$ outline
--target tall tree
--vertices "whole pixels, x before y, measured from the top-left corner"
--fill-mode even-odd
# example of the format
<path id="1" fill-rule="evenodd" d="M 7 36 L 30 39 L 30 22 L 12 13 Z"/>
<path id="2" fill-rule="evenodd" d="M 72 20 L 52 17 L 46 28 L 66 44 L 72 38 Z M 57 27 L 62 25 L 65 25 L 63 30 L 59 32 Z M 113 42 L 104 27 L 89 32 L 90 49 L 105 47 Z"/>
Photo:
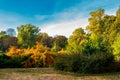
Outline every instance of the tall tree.
<path id="1" fill-rule="evenodd" d="M 46 33 L 39 33 L 37 36 L 36 41 L 39 42 L 48 47 L 51 48 L 53 44 L 53 37 L 50 36 Z"/>
<path id="2" fill-rule="evenodd" d="M 66 47 L 67 43 L 67 38 L 66 37 L 61 35 L 58 35 L 54 37 L 54 44 L 55 44 L 61 49 Z"/>
<path id="3" fill-rule="evenodd" d="M 111 41 L 113 41 L 112 44 L 113 42 L 112 46 L 113 50 L 113 54 L 114 54 L 116 59 L 120 61 L 120 7 L 119 7 L 116 13 L 116 19 L 112 27 L 113 32 L 112 30 L 114 36 L 113 37 L 112 39 L 115 39 Z"/>
<path id="4" fill-rule="evenodd" d="M 35 42 L 36 38 L 36 35 L 39 33 L 40 29 L 39 28 L 35 26 L 30 24 L 25 24 L 27 25 L 22 25 L 19 27 L 17 27 L 18 32 L 18 36 L 16 37 L 18 37 L 18 41 L 19 45 L 23 48 L 31 47 L 35 44 L 36 40 Z"/>
<path id="5" fill-rule="evenodd" d="M 105 45 L 107 49 L 111 51 L 111 45 L 113 44 L 114 40 L 115 37 L 117 32 L 120 30 L 116 25 L 117 25 L 116 21 L 116 17 L 114 16 L 104 15 L 104 10 L 103 9 L 99 9 L 90 13 L 91 17 L 89 19 L 89 24 L 86 28 L 90 33 L 89 32 L 90 37 L 94 42 L 98 39 L 99 40 L 100 39 L 101 41 L 101 38 L 103 43 L 104 43 L 102 47 L 105 47 Z M 100 47 L 100 46 L 101 45 L 97 46 Z"/>
<path id="6" fill-rule="evenodd" d="M 73 31 L 72 35 L 69 37 L 68 42 L 67 50 L 70 52 L 74 53 L 78 53 L 82 51 L 82 44 L 83 44 L 86 37 L 86 35 L 83 29 L 81 28 L 77 28 L 79 29 L 75 29 L 75 31 Z"/>
<path id="7" fill-rule="evenodd" d="M 114 41 L 112 45 L 113 50 L 113 54 L 114 54 L 116 59 L 119 60 L 120 60 L 120 33 L 118 34 L 116 35 L 118 36 L 116 36 Z"/>
<path id="8" fill-rule="evenodd" d="M 89 24 L 86 28 L 88 31 L 93 32 L 97 34 L 100 34 L 102 31 L 102 27 L 100 23 L 101 20 L 104 15 L 104 10 L 100 8 L 100 9 L 97 10 L 90 13 L 91 18 L 90 16 L 89 20 Z"/>
<path id="9" fill-rule="evenodd" d="M 53 45 L 51 49 L 52 52 L 55 53 L 61 50 L 66 48 L 67 42 L 67 38 L 66 37 L 61 35 L 58 35 L 54 37 L 54 40 Z"/>
<path id="10" fill-rule="evenodd" d="M 9 50 L 7 49 L 11 46 L 17 46 L 17 39 L 18 38 L 14 37 L 8 35 L 6 35 L 0 38 L 0 50 L 4 51 Z"/>

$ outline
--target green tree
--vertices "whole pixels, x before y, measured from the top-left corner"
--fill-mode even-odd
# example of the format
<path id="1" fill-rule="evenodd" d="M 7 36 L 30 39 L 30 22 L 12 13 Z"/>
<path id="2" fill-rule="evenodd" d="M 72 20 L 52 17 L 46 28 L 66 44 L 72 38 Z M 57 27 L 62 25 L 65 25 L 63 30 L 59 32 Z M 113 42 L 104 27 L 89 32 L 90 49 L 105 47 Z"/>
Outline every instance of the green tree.
<path id="1" fill-rule="evenodd" d="M 67 38 L 66 37 L 61 35 L 58 35 L 54 37 L 53 45 L 51 49 L 52 52 L 55 53 L 61 50 L 66 48 L 67 42 Z"/>
<path id="2" fill-rule="evenodd" d="M 116 32 L 113 25 L 116 19 L 116 17 L 114 16 L 105 15 L 102 19 L 102 25 L 101 26 L 103 27 L 103 31 L 101 35 L 103 38 L 104 44 L 105 42 L 106 47 L 110 47 L 114 40 L 115 34 Z"/>
<path id="3" fill-rule="evenodd" d="M 100 23 L 102 19 L 102 18 L 104 15 L 104 10 L 100 8 L 100 9 L 97 10 L 90 13 L 91 18 L 90 16 L 89 20 L 89 24 L 86 28 L 88 31 L 93 32 L 97 34 L 100 34 L 102 31 L 102 27 Z"/>
<path id="4" fill-rule="evenodd" d="M 48 47 L 51 48 L 53 44 L 53 37 L 50 36 L 46 33 L 39 33 L 37 36 L 36 41 L 42 43 L 43 45 Z"/>
<path id="5" fill-rule="evenodd" d="M 118 34 L 117 35 L 112 46 L 113 50 L 113 54 L 115 55 L 116 60 L 118 60 L 119 62 L 120 58 L 120 33 Z"/>
<path id="6" fill-rule="evenodd" d="M 68 40 L 68 44 L 67 48 L 68 52 L 73 53 L 80 53 L 82 50 L 82 46 L 85 40 L 86 36 L 86 35 L 83 29 L 81 28 L 79 28 L 74 31 L 73 32 L 71 36 L 70 36 Z"/>
<path id="7" fill-rule="evenodd" d="M 116 19 L 112 27 L 113 27 L 113 36 L 114 34 L 113 40 L 114 38 L 112 46 L 113 50 L 113 54 L 114 54 L 116 59 L 119 60 L 120 60 L 120 44 L 119 46 L 120 42 L 120 7 L 119 7 L 116 13 Z"/>
<path id="8" fill-rule="evenodd" d="M 104 15 L 104 10 L 102 9 L 98 9 L 98 10 L 91 12 L 90 15 L 91 17 L 89 19 L 89 23 L 87 27 L 85 28 L 87 29 L 89 33 L 88 32 L 88 36 L 89 34 L 88 39 L 84 45 L 85 52 L 92 54 L 93 53 L 102 53 L 100 52 L 104 53 L 106 52 L 107 53 L 111 53 L 112 49 L 111 50 L 111 45 L 114 39 L 114 37 L 116 33 L 115 26 L 113 25 L 116 19 L 116 17 L 114 16 Z"/>
<path id="9" fill-rule="evenodd" d="M 110 50 L 106 47 L 102 37 L 100 36 L 95 35 L 97 34 L 92 34 L 88 35 L 87 33 L 87 38 L 86 38 L 82 47 L 82 53 L 86 55 L 90 55 L 98 53 L 106 53 L 104 54 L 110 53 L 111 50 Z"/>
<path id="10" fill-rule="evenodd" d="M 59 46 L 60 49 L 65 48 L 67 44 L 67 38 L 66 37 L 61 35 L 58 35 L 54 37 L 54 43 L 58 46 Z"/>
<path id="11" fill-rule="evenodd" d="M 25 24 L 27 25 L 22 25 L 19 27 L 17 27 L 18 33 L 18 37 L 17 35 L 18 39 L 18 44 L 23 48 L 33 47 L 33 45 L 34 45 L 36 41 L 35 42 L 36 38 L 36 35 L 39 33 L 40 29 L 39 28 L 35 26 L 30 24 Z"/>
<path id="12" fill-rule="evenodd" d="M 104 11 L 103 9 L 99 9 L 96 11 L 94 11 L 90 13 L 91 17 L 89 19 L 89 25 L 85 28 L 88 30 L 90 37 L 94 43 L 97 41 L 97 42 L 96 44 L 93 44 L 97 46 L 98 43 L 99 45 L 98 41 L 99 43 L 99 39 L 102 40 L 103 46 L 106 50 L 107 48 L 109 53 L 110 52 L 112 51 L 111 46 L 113 43 L 117 34 L 120 30 L 119 24 L 120 26 L 120 21 L 118 21 L 117 17 L 112 15 L 113 16 L 108 15 L 104 15 Z M 116 14 L 117 15 L 119 16 L 119 11 L 120 13 L 119 8 Z M 100 46 L 100 45 L 98 46 L 99 48 Z"/>
<path id="13" fill-rule="evenodd" d="M 0 38 L 0 50 L 4 51 L 9 50 L 7 49 L 11 46 L 17 46 L 17 40 L 19 40 L 15 37 L 9 36 L 10 35 L 6 35 Z"/>

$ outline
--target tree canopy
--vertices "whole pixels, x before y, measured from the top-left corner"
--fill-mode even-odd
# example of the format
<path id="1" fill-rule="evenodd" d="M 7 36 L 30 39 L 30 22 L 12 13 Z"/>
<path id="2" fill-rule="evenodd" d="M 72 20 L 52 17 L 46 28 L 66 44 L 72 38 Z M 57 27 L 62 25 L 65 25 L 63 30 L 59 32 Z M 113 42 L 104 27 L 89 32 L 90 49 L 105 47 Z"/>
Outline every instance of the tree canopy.
<path id="1" fill-rule="evenodd" d="M 18 36 L 18 42 L 20 46 L 24 48 L 25 46 L 25 48 L 29 47 L 33 47 L 35 45 L 36 35 L 39 33 L 40 29 L 39 28 L 35 26 L 30 24 L 25 24 L 27 25 L 22 25 L 19 27 L 17 27 L 18 33 L 17 38 Z"/>

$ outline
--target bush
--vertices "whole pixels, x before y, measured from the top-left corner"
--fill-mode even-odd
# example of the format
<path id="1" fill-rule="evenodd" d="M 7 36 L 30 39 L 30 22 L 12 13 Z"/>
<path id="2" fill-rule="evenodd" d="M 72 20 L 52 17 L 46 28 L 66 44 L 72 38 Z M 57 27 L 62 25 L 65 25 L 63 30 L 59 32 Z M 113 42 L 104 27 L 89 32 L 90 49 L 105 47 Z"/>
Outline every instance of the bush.
<path id="1" fill-rule="evenodd" d="M 8 56 L 3 54 L 3 55 L 0 56 L 0 68 L 9 68 L 20 67 L 20 63 L 19 65 L 20 61 L 20 60 L 16 58 L 17 59 L 12 59 L 12 58 Z"/>
<path id="2" fill-rule="evenodd" d="M 66 54 L 58 54 L 60 55 L 56 56 L 54 63 L 55 70 L 56 69 L 64 71 L 70 71 L 71 69 L 70 70 L 71 63 L 70 65 L 71 61 L 71 57 L 70 59 L 71 56 L 69 56 Z"/>
<path id="3" fill-rule="evenodd" d="M 81 68 L 83 69 L 81 70 L 80 71 L 80 72 L 87 73 L 97 73 L 110 72 L 116 69 L 114 69 L 115 67 L 114 60 L 114 56 L 112 54 L 98 53 L 97 54 L 93 54 L 88 56 L 87 57 L 84 63 L 84 66 L 83 64 Z"/>
<path id="4" fill-rule="evenodd" d="M 3 68 L 7 66 L 6 64 L 7 64 L 9 59 L 11 59 L 9 57 L 3 54 L 1 54 L 0 57 L 0 68 Z"/>
<path id="5" fill-rule="evenodd" d="M 17 63 L 15 64 L 22 65 L 22 67 L 26 68 L 30 68 L 35 67 L 33 68 L 38 67 L 48 67 L 52 65 L 54 61 L 54 58 L 48 47 L 46 47 L 41 44 L 37 42 L 36 43 L 35 47 L 30 48 L 26 49 L 20 49 L 14 46 L 11 46 L 8 51 L 7 53 L 6 51 L 6 55 L 10 57 L 11 59 L 11 61 L 12 59 L 14 63 L 10 63 L 12 64 Z M 27 58 L 27 59 L 24 58 L 28 57 Z M 29 56 L 26 56 L 27 55 Z"/>
<path id="6" fill-rule="evenodd" d="M 83 73 L 97 73 L 110 72 L 115 70 L 114 57 L 112 54 L 99 53 L 90 55 L 81 55 L 80 53 L 78 54 L 71 54 L 67 55 L 63 54 L 65 55 L 60 55 L 57 57 L 55 59 L 54 67 L 57 69 L 67 71 L 69 71 Z"/>
<path id="7" fill-rule="evenodd" d="M 72 65 L 71 65 L 73 73 L 74 72 L 83 72 L 84 69 L 83 69 L 87 61 L 87 57 L 78 53 L 79 54 L 73 54 L 71 55 L 72 59 L 71 58 L 72 62 Z"/>
<path id="8" fill-rule="evenodd" d="M 28 59 L 30 55 L 27 55 L 21 58 L 19 57 L 15 57 L 13 58 L 4 54 L 2 55 L 0 55 L 0 68 L 21 68 L 22 66 L 22 64 L 21 64 L 24 60 Z"/>

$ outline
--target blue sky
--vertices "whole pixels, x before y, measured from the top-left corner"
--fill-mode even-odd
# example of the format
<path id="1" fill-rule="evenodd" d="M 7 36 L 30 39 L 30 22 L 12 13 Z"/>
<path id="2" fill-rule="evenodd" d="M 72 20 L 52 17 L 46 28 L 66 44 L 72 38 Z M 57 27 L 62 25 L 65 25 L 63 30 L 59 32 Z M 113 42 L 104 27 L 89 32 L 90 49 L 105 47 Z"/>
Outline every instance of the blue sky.
<path id="1" fill-rule="evenodd" d="M 97 8 L 101 8 L 105 9 L 105 13 L 111 15 L 115 15 L 116 10 L 117 10 L 120 5 L 120 0 L 0 0 L 0 32 L 1 30 L 5 30 L 8 28 L 12 28 L 16 29 L 16 27 L 21 25 L 22 24 L 27 24 L 29 23 L 41 28 L 41 32 L 46 32 L 50 35 L 52 36 L 59 35 L 64 35 L 68 37 L 68 36 L 72 34 L 72 33 L 76 28 L 81 27 L 85 29 L 88 23 L 89 14 L 90 12 L 99 9 Z"/>

